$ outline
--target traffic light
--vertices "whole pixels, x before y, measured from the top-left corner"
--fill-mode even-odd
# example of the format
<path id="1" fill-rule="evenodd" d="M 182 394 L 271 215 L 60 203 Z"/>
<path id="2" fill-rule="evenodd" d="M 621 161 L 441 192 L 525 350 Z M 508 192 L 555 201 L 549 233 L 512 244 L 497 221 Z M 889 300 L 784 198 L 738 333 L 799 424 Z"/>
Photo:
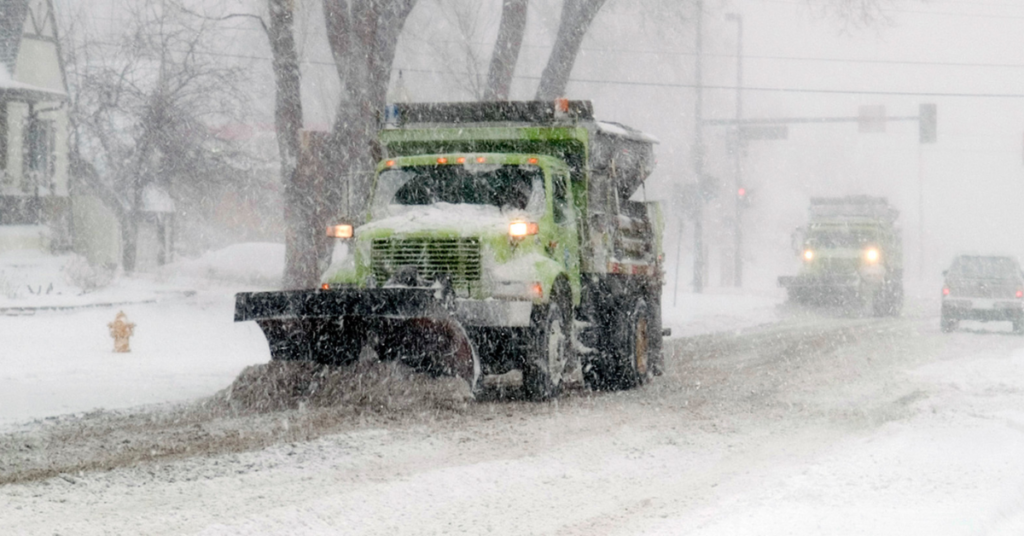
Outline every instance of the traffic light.
<path id="1" fill-rule="evenodd" d="M 928 143 L 936 143 L 937 139 L 937 111 L 936 104 L 925 103 L 919 105 L 919 142 L 923 144 Z"/>
<path id="2" fill-rule="evenodd" d="M 745 186 L 741 186 L 737 188 L 736 194 L 737 202 L 740 206 L 749 206 L 749 191 Z"/>

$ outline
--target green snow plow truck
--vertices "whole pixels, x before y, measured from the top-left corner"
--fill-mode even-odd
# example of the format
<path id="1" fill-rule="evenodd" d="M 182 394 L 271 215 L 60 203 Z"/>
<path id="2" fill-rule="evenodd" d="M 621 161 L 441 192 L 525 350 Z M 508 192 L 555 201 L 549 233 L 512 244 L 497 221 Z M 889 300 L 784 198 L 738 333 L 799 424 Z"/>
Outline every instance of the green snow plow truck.
<path id="1" fill-rule="evenodd" d="M 644 201 L 641 187 L 654 166 L 653 138 L 631 128 L 594 119 L 590 101 L 549 101 L 389 105 L 379 139 L 384 155 L 377 168 L 368 214 L 359 222 L 332 226 L 327 232 L 348 246 L 345 261 L 324 272 L 321 289 L 237 294 L 235 321 L 256 320 L 266 335 L 273 359 L 342 364 L 354 361 L 368 344 L 381 359 L 397 359 L 426 372 L 462 376 L 475 391 L 482 376 L 521 371 L 524 390 L 533 400 L 556 397 L 568 377 L 582 377 L 592 388 L 632 388 L 659 371 L 661 364 L 662 221 L 657 203 Z"/>
<path id="2" fill-rule="evenodd" d="M 901 312 L 903 299 L 901 234 L 895 223 L 899 213 L 884 198 L 865 196 L 847 196 L 834 198 L 812 198 L 810 204 L 810 222 L 794 234 L 794 248 L 801 257 L 802 266 L 797 276 L 779 276 L 779 285 L 786 288 L 789 300 L 799 304 L 818 306 L 832 306 L 850 309 L 864 308 L 876 316 L 896 316 Z"/>

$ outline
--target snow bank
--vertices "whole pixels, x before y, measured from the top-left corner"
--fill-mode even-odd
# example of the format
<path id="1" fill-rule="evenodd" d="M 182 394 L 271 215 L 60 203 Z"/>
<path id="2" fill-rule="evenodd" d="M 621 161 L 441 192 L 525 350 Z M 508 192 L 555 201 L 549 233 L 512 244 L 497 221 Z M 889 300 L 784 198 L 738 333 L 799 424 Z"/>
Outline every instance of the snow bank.
<path id="1" fill-rule="evenodd" d="M 211 280 L 234 283 L 243 286 L 249 285 L 253 286 L 276 287 L 280 286 L 285 266 L 285 245 L 276 243 L 242 243 L 207 253 L 196 259 L 179 261 L 165 266 L 161 271 L 162 276 L 181 277 L 202 280 Z"/>

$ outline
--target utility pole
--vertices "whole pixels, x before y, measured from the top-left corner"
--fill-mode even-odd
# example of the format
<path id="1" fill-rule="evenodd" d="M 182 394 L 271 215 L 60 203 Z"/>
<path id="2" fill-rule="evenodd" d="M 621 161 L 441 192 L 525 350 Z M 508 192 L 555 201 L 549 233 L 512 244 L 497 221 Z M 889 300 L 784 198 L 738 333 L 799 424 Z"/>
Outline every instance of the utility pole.
<path id="1" fill-rule="evenodd" d="M 742 176 L 742 161 L 745 145 L 744 133 L 742 126 L 742 65 L 743 51 L 742 44 L 743 30 L 742 15 L 735 13 L 726 13 L 725 19 L 737 22 L 736 106 L 736 140 L 733 148 L 734 166 L 734 185 L 735 207 L 734 232 L 734 287 L 742 287 L 743 269 L 742 244 L 742 210 L 743 196 L 740 192 L 744 188 Z"/>
<path id="2" fill-rule="evenodd" d="M 703 0 L 696 0 L 696 43 L 695 88 L 696 94 L 695 103 L 695 137 L 693 149 L 693 160 L 696 183 L 696 193 L 694 205 L 694 250 L 693 289 L 694 293 L 702 293 L 704 284 L 704 259 L 702 229 L 703 192 L 704 182 L 704 148 L 702 131 L 703 127 L 702 106 L 703 93 L 702 89 L 702 34 Z"/>

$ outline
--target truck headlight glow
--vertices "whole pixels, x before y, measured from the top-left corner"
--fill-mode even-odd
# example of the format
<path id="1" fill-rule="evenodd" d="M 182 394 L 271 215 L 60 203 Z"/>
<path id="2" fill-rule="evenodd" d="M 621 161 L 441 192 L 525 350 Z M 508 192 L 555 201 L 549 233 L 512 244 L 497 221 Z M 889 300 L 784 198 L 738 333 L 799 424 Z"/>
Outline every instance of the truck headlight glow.
<path id="1" fill-rule="evenodd" d="M 327 229 L 327 236 L 335 238 L 347 239 L 353 237 L 354 233 L 353 226 L 348 224 L 342 224 L 338 225 L 330 226 Z"/>
<path id="2" fill-rule="evenodd" d="M 868 263 L 873 264 L 878 262 L 880 258 L 880 251 L 876 248 L 869 248 L 865 250 L 864 255 L 865 259 Z"/>
<path id="3" fill-rule="evenodd" d="M 814 259 L 815 255 L 814 251 L 811 249 L 805 249 L 802 255 L 803 259 L 808 262 L 812 261 Z"/>
<path id="4" fill-rule="evenodd" d="M 539 229 L 538 224 L 534 222 L 516 221 L 510 223 L 509 228 L 509 236 L 513 238 L 525 238 L 526 236 L 538 234 Z"/>

